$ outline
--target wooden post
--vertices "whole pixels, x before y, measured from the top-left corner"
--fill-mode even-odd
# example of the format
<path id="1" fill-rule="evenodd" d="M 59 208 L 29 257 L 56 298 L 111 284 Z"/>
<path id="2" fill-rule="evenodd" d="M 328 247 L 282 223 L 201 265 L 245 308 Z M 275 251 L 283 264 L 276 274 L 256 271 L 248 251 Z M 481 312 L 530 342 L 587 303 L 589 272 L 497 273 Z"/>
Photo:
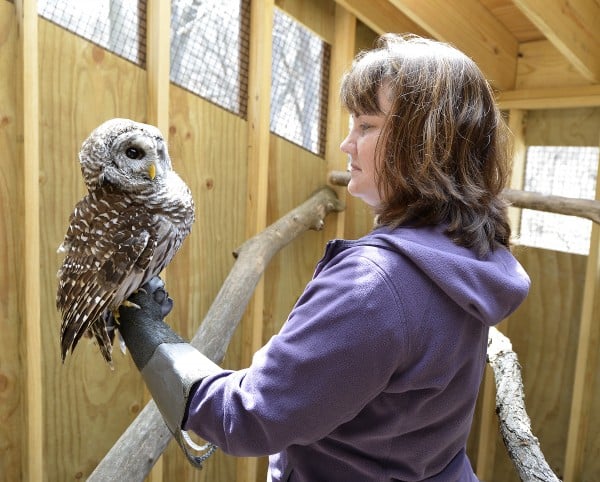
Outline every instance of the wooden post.
<path id="1" fill-rule="evenodd" d="M 164 138 L 168 141 L 169 129 L 169 97 L 170 75 L 170 35 L 171 3 L 159 0 L 147 0 L 147 35 L 146 64 L 148 87 L 148 123 L 155 125 L 161 130 Z"/>
<path id="2" fill-rule="evenodd" d="M 497 419 L 495 415 L 495 382 L 491 368 L 487 365 L 482 390 L 482 398 L 481 421 L 479 432 L 479 440 L 477 450 L 477 476 L 482 480 L 490 480 L 493 476 L 497 436 Z M 524 136 L 524 122 L 526 111 L 514 109 L 509 112 L 508 124 L 513 136 L 513 155 L 512 170 L 509 185 L 511 189 L 522 190 L 523 186 L 526 158 L 526 148 Z M 513 237 L 519 233 L 521 214 L 521 209 L 516 207 L 510 207 L 508 213 L 512 231 Z M 502 331 L 507 334 L 508 328 L 508 319 L 502 323 Z"/>
<path id="3" fill-rule="evenodd" d="M 147 114 L 147 122 L 158 127 L 167 143 L 169 136 L 169 99 L 170 77 L 170 36 L 171 2 L 158 0 L 148 0 L 146 16 L 146 60 L 148 109 Z M 160 482 L 164 479 L 163 474 L 163 456 L 156 461 L 149 476 L 149 482 Z M 152 399 L 146 388 L 144 394 L 144 404 Z M 164 271 L 161 275 L 166 283 L 167 275 Z"/>
<path id="4" fill-rule="evenodd" d="M 356 17 L 336 2 L 335 8 L 334 31 L 334 37 L 331 49 L 330 80 L 329 85 L 328 116 L 326 156 L 328 170 L 345 170 L 347 161 L 346 157 L 341 151 L 339 147 L 347 132 L 348 128 L 349 114 L 342 109 L 339 94 L 342 75 L 349 68 L 354 56 L 355 45 Z M 336 237 L 343 238 L 345 225 L 345 210 L 337 214 L 336 227 Z M 345 202 L 346 190 L 337 188 L 336 192 L 341 202 Z"/>
<path id="5" fill-rule="evenodd" d="M 574 482 L 581 479 L 582 465 L 582 458 L 587 438 L 587 424 L 591 407 L 592 390 L 594 386 L 595 370 L 598 353 L 598 343 L 600 336 L 600 329 L 598 321 L 598 312 L 595 306 L 595 295 L 600 291 L 600 225 L 595 223 L 592 227 L 589 256 L 587 260 L 578 345 L 575 368 L 574 381 L 566 449 L 564 482 Z M 600 182 L 596 184 L 596 199 L 600 201 Z M 600 176 L 600 158 L 599 160 L 598 176 Z"/>
<path id="6" fill-rule="evenodd" d="M 21 299 L 25 330 L 25 368 L 26 376 L 25 385 L 27 445 L 27 456 L 24 460 L 23 472 L 26 480 L 34 481 L 43 480 L 43 397 L 42 392 L 40 304 L 41 295 L 40 284 L 40 244 L 39 189 L 39 118 L 38 29 L 37 0 L 16 0 L 16 5 L 20 51 L 20 62 L 22 113 L 20 133 L 20 139 L 24 173 L 23 197 L 24 215 L 24 285 Z"/>
<path id="7" fill-rule="evenodd" d="M 264 230 L 267 225 L 267 212 L 269 169 L 271 68 L 272 56 L 272 37 L 274 10 L 274 0 L 253 0 L 250 6 L 250 36 L 248 86 L 248 144 L 247 159 L 248 165 L 247 184 L 246 237 L 249 238 Z M 264 278 L 260 278 L 241 326 L 244 332 L 241 364 L 248 365 L 254 353 L 262 346 L 264 297 Z M 258 466 L 256 458 L 240 458 L 236 465 L 237 480 L 251 482 L 256 480 Z"/>

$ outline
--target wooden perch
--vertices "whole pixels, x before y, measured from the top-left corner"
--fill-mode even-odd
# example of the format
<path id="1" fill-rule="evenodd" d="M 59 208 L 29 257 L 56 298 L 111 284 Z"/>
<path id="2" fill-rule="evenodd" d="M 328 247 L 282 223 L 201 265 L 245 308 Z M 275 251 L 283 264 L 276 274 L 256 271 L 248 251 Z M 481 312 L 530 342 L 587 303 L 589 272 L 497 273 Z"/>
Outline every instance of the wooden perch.
<path id="1" fill-rule="evenodd" d="M 332 188 L 325 187 L 316 192 L 312 197 L 258 234 L 244 243 L 235 253 L 237 259 L 224 283 L 191 343 L 195 347 L 216 363 L 221 362 L 232 337 L 259 280 L 272 257 L 281 249 L 302 233 L 310 229 L 317 230 L 322 229 L 325 216 L 332 211 L 339 211 L 343 209 Z M 150 401 L 122 435 L 89 477 L 88 482 L 102 482 L 115 480 L 142 481 L 146 478 L 154 464 L 166 448 L 171 436 L 154 402 Z"/>
<path id="2" fill-rule="evenodd" d="M 560 482 L 547 463 L 541 450 L 538 439 L 532 433 L 530 420 L 526 412 L 524 400 L 524 391 L 519 363 L 509 339 L 496 329 L 492 327 L 489 334 L 487 354 L 488 362 L 493 370 L 496 387 L 496 411 L 499 418 L 500 430 L 504 443 L 515 468 L 521 480 L 525 482 L 541 481 L 546 482 Z"/>
<path id="3" fill-rule="evenodd" d="M 541 194 L 539 193 L 505 189 L 502 196 L 515 207 L 524 208 L 566 215 L 577 216 L 589 219 L 600 225 L 600 201 L 571 198 Z M 347 186 L 350 179 L 350 173 L 343 171 L 331 171 L 329 174 L 329 183 L 338 186 Z"/>

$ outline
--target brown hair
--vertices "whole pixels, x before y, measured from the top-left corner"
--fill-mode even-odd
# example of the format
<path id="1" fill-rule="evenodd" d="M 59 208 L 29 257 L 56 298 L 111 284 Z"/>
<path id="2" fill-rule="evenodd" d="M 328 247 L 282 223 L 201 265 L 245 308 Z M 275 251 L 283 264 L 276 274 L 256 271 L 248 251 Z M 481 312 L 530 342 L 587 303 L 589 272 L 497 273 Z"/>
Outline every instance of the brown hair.
<path id="1" fill-rule="evenodd" d="M 496 242 L 509 247 L 510 229 L 506 212 L 506 204 L 499 196 L 507 181 L 510 167 L 510 145 L 508 129 L 497 106 L 491 89 L 477 65 L 465 55 L 450 45 L 418 37 L 387 34 L 378 39 L 375 49 L 360 53 L 342 82 L 341 93 L 342 104 L 353 114 L 382 114 L 377 95 L 381 86 L 387 89 L 391 105 L 377 147 L 376 179 L 382 202 L 376 209 L 378 224 L 396 226 L 402 224 L 421 225 L 447 223 L 446 233 L 458 244 L 472 248 L 481 256 L 493 249 Z"/>

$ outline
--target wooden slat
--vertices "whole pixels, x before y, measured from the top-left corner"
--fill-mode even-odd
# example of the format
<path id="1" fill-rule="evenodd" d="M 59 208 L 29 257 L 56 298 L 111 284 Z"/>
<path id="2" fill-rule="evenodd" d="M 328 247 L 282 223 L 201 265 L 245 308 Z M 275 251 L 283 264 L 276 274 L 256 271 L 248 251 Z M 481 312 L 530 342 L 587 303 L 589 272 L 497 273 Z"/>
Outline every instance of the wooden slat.
<path id="1" fill-rule="evenodd" d="M 583 289 L 583 298 L 579 332 L 579 336 L 573 386 L 573 390 L 566 448 L 564 482 L 574 482 L 581 479 L 581 475 L 585 443 L 588 435 L 588 429 L 589 415 L 592 408 L 590 404 L 596 376 L 596 362 L 598 355 L 598 342 L 600 335 L 600 329 L 598 318 L 594 319 L 595 295 L 600 289 L 600 225 L 593 223 L 590 244 L 590 251 L 587 260 L 585 282 Z M 596 199 L 600 200 L 600 182 L 596 184 Z M 597 176 L 600 177 L 600 160 Z"/>
<path id="2" fill-rule="evenodd" d="M 523 89 L 499 92 L 498 99 L 499 106 L 503 109 L 525 109 L 529 110 L 538 109 L 552 109 L 582 107 L 596 107 L 600 106 L 600 85 L 591 85 L 578 87 Z"/>
<path id="3" fill-rule="evenodd" d="M 267 212 L 269 167 L 270 115 L 270 99 L 273 19 L 274 15 L 274 0 L 256 0 L 251 2 L 250 21 L 250 41 L 248 95 L 248 153 L 247 163 L 248 167 L 247 180 L 246 238 L 250 238 L 263 230 L 267 225 Z M 253 297 L 247 309 L 247 314 L 242 323 L 243 334 L 242 363 L 248 365 L 255 351 L 262 347 L 263 329 L 263 316 L 265 292 L 264 276 L 258 283 Z M 237 465 L 237 481 L 255 481 L 258 467 L 256 458 L 240 458 Z"/>
<path id="4" fill-rule="evenodd" d="M 514 88 L 518 47 L 517 40 L 485 7 L 475 0 L 389 0 L 393 5 L 419 25 L 430 33 L 434 38 L 451 43 L 471 57 L 476 62 L 491 82 L 498 88 L 502 90 Z"/>
<path id="5" fill-rule="evenodd" d="M 526 161 L 525 126 L 525 121 L 527 112 L 523 110 L 514 109 L 509 111 L 509 127 L 513 135 L 513 158 L 511 175 L 509 185 L 510 189 L 515 190 L 523 190 L 524 184 Z M 519 234 L 521 214 L 521 209 L 511 207 L 509 210 L 509 217 L 513 238 Z"/>
<path id="6" fill-rule="evenodd" d="M 482 398 L 481 421 L 477 454 L 477 476 L 482 480 L 491 480 L 493 476 L 494 466 L 497 444 L 497 428 L 498 424 L 495 409 L 495 381 L 491 369 L 486 366 Z M 511 110 L 509 114 L 509 127 L 513 135 L 514 150 L 511 176 L 509 185 L 511 189 L 523 190 L 526 156 L 526 149 L 524 136 L 525 132 L 524 120 L 526 115 L 526 111 L 518 110 Z M 513 237 L 518 236 L 520 221 L 521 209 L 510 207 L 509 216 Z M 507 332 L 509 325 L 509 320 L 505 320 L 501 326 L 503 333 Z"/>
<path id="7" fill-rule="evenodd" d="M 590 0 L 556 0 L 548 2 L 547 0 L 514 0 L 515 4 L 529 19 L 556 47 L 576 68 L 588 81 L 600 82 L 600 29 L 598 28 L 600 20 L 600 6 L 597 2 Z"/>
<path id="8" fill-rule="evenodd" d="M 426 37 L 431 36 L 428 32 L 410 19 L 396 8 L 387 0 L 336 0 L 336 2 L 370 28 L 376 33 L 381 34 L 388 32 L 401 33 L 411 33 Z"/>
<path id="9" fill-rule="evenodd" d="M 166 2 L 159 0 L 148 0 L 146 16 L 146 60 L 148 108 L 147 117 L 147 123 L 158 127 L 167 143 L 169 138 L 169 98 L 170 76 L 170 36 L 171 2 Z M 161 456 L 156 462 L 148 478 L 148 482 L 160 482 L 164 480 L 164 457 Z M 144 394 L 144 403 L 148 402 L 152 398 L 146 388 Z M 167 283 L 166 270 L 161 276 Z"/>
<path id="10" fill-rule="evenodd" d="M 41 310 L 40 305 L 41 292 L 40 285 L 40 226 L 39 177 L 40 173 L 39 126 L 38 27 L 37 1 L 33 0 L 29 1 L 17 0 L 16 5 L 19 31 L 22 84 L 22 139 L 26 139 L 22 148 L 24 176 L 23 196 L 24 202 L 24 286 L 22 310 L 25 324 L 26 378 L 26 394 L 27 462 L 24 468 L 27 475 L 27 480 L 43 480 L 43 457 L 44 438 L 42 378 L 41 374 L 42 354 L 40 315 Z"/>
<path id="11" fill-rule="evenodd" d="M 328 119 L 326 153 L 327 167 L 328 171 L 335 170 L 346 170 L 347 157 L 340 149 L 340 144 L 346 135 L 348 130 L 349 114 L 342 109 L 339 93 L 342 75 L 349 67 L 354 56 L 356 28 L 356 17 L 338 3 L 335 8 L 334 37 L 331 54 L 328 109 Z M 343 211 L 337 214 L 336 223 L 336 237 L 344 238 L 345 212 Z M 336 192 L 340 201 L 344 202 L 346 197 L 346 188 L 337 188 Z"/>
<path id="12" fill-rule="evenodd" d="M 495 382 L 492 370 L 489 366 L 486 366 L 483 383 L 481 409 L 481 414 L 477 450 L 476 475 L 481 480 L 491 480 L 493 476 L 494 464 L 496 449 L 497 430 L 498 424 L 495 412 Z"/>
<path id="13" fill-rule="evenodd" d="M 148 123 L 155 125 L 160 129 L 165 139 L 168 140 L 169 130 L 169 105 L 170 63 L 170 31 L 171 3 L 158 0 L 147 0 L 147 40 L 146 44 L 147 60 L 146 68 L 148 77 Z"/>

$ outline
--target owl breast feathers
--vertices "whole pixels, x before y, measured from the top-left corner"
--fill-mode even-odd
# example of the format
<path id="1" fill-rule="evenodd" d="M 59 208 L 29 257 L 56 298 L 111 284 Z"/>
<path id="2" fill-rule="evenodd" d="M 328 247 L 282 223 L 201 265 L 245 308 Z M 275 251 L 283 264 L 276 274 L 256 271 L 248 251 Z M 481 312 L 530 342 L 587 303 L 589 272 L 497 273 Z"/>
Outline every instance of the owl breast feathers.
<path id="1" fill-rule="evenodd" d="M 83 143 L 79 156 L 83 177 L 89 193 L 77 203 L 71 215 L 64 240 L 58 250 L 66 254 L 58 274 L 57 307 L 62 315 L 61 336 L 61 354 L 63 362 L 68 351 L 73 351 L 84 332 L 94 336 L 106 361 L 111 364 L 113 331 L 111 315 L 128 296 L 167 266 L 190 231 L 194 220 L 194 204 L 189 188 L 173 170 L 164 139 L 157 128 L 125 119 L 112 119 L 97 127 Z"/>

